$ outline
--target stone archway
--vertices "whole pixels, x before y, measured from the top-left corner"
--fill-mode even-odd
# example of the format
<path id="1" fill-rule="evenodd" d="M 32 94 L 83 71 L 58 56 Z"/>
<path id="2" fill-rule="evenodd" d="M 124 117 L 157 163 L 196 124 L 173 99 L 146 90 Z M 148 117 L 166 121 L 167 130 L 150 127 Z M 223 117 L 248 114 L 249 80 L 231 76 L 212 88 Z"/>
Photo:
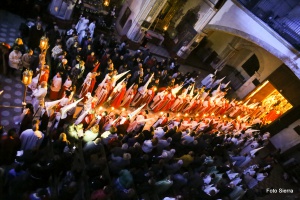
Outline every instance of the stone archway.
<path id="1" fill-rule="evenodd" d="M 279 59 L 284 63 L 297 75 L 296 71 L 297 73 L 298 68 L 296 65 L 294 60 L 281 52 L 280 51 L 264 41 L 254 36 L 247 33 L 230 27 L 210 24 L 205 27 L 204 32 L 214 31 L 218 31 L 237 36 L 238 37 L 242 38 L 250 44 L 252 43 L 258 46 L 262 48 L 273 55 Z"/>

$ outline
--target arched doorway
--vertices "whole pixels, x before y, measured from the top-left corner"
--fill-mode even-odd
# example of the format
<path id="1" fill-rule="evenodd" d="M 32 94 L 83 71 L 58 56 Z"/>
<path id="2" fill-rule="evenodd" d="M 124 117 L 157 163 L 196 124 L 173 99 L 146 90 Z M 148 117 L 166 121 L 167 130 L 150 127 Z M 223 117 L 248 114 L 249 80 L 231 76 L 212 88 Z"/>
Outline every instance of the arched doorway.
<path id="1" fill-rule="evenodd" d="M 242 66 L 242 67 L 249 76 L 252 77 L 259 69 L 260 68 L 259 61 L 256 55 L 254 53 Z"/>

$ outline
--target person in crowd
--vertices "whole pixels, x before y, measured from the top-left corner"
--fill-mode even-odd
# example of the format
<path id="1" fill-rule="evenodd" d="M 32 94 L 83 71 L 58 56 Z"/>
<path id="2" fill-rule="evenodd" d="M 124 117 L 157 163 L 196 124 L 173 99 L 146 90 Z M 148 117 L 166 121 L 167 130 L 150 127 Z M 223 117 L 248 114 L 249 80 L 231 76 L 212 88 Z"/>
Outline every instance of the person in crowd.
<path id="1" fill-rule="evenodd" d="M 9 55 L 9 75 L 12 75 L 13 76 L 17 70 L 19 70 L 22 66 L 22 52 L 21 54 L 20 50 L 18 46 L 15 46 L 13 50 Z"/>

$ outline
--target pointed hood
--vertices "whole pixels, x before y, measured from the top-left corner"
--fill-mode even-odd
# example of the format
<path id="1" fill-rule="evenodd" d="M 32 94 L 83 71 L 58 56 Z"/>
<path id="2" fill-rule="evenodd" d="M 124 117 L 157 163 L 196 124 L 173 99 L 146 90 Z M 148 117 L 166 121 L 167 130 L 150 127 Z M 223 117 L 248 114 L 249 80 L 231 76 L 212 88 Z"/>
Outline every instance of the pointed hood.
<path id="1" fill-rule="evenodd" d="M 247 115 L 239 119 L 242 121 L 245 121 L 249 119 L 250 117 L 251 116 Z"/>
<path id="2" fill-rule="evenodd" d="M 252 129 L 248 129 L 244 132 L 246 133 L 259 132 L 261 130 Z"/>
<path id="3" fill-rule="evenodd" d="M 214 73 L 214 75 L 216 75 L 218 71 L 217 68 Z"/>
<path id="4" fill-rule="evenodd" d="M 189 94 L 190 97 L 193 97 L 194 93 L 194 85 L 193 85 Z"/>
<path id="5" fill-rule="evenodd" d="M 61 118 L 63 119 L 67 117 L 67 111 L 68 111 L 73 108 L 76 107 L 77 104 L 85 98 L 82 98 L 70 104 L 65 106 L 62 108 L 61 109 Z"/>
<path id="6" fill-rule="evenodd" d="M 121 81 L 114 87 L 113 91 L 113 93 L 118 91 L 116 90 L 119 90 L 121 87 L 122 89 L 122 84 L 125 80 L 125 78 Z"/>
<path id="7" fill-rule="evenodd" d="M 116 74 L 113 78 L 114 80 L 114 82 L 116 82 L 130 71 L 129 69 L 128 71 L 126 71 L 117 75 Z"/>
<path id="8" fill-rule="evenodd" d="M 224 85 L 224 88 L 227 88 L 229 85 L 231 81 L 230 81 Z"/>
<path id="9" fill-rule="evenodd" d="M 212 83 L 212 88 L 213 88 L 217 85 L 221 83 L 225 78 L 227 76 L 225 76 L 222 78 L 217 80 Z"/>
<path id="10" fill-rule="evenodd" d="M 171 92 L 174 97 L 181 89 L 182 89 L 183 85 L 181 85 L 177 87 L 172 89 Z"/>
<path id="11" fill-rule="evenodd" d="M 250 151 L 250 153 L 251 157 L 255 157 L 255 153 L 262 149 L 263 148 L 265 147 L 259 147 L 261 148 L 257 148 L 255 149 Z"/>
<path id="12" fill-rule="evenodd" d="M 60 99 L 58 100 L 49 102 L 45 102 L 45 106 L 48 116 L 50 115 L 50 110 L 59 103 L 60 103 L 62 99 Z"/>
<path id="13" fill-rule="evenodd" d="M 251 99 L 249 99 L 242 105 L 246 106 L 247 106 L 247 105 Z"/>
<path id="14" fill-rule="evenodd" d="M 132 113 L 128 114 L 128 116 L 130 119 L 130 120 L 140 112 L 146 104 L 144 104 L 138 108 L 134 111 Z"/>
<path id="15" fill-rule="evenodd" d="M 103 86 L 105 84 L 106 80 L 110 78 L 108 74 L 106 74 L 105 78 L 103 80 L 99 85 L 100 87 L 100 85 Z"/>
<path id="16" fill-rule="evenodd" d="M 152 73 L 152 74 L 148 80 L 145 84 L 145 85 L 140 88 L 139 90 L 141 94 L 144 94 L 147 90 L 147 88 L 150 83 L 151 82 L 154 75 L 154 73 Z"/>

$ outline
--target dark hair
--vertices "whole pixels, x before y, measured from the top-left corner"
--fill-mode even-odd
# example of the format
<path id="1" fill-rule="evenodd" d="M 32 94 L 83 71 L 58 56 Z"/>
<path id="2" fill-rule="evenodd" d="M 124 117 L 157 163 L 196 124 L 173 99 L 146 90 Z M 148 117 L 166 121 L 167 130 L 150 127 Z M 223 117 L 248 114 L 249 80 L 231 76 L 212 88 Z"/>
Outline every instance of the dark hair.
<path id="1" fill-rule="evenodd" d="M 7 136 L 13 136 L 16 132 L 16 128 L 13 128 L 9 129 L 7 134 L 9 135 Z"/>
<path id="2" fill-rule="evenodd" d="M 34 113 L 33 105 L 31 103 L 27 103 L 26 105 L 26 109 L 27 107 L 29 109 L 31 113 Z"/>

